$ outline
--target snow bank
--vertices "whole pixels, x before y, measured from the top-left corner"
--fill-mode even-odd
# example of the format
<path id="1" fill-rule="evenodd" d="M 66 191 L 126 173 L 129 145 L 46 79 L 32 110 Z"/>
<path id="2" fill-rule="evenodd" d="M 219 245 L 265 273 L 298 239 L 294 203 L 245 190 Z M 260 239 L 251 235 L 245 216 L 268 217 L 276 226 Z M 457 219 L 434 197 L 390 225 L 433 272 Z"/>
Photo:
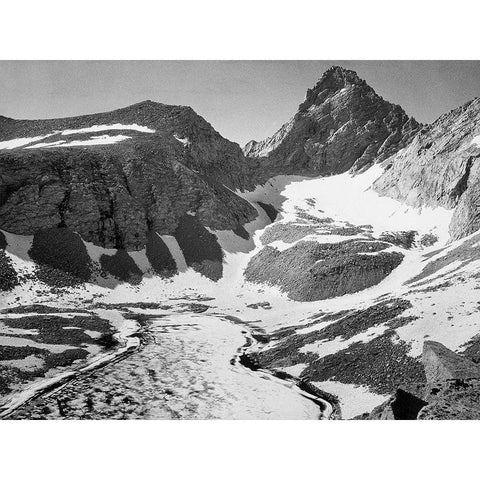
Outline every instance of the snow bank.
<path id="1" fill-rule="evenodd" d="M 34 137 L 30 137 L 18 138 L 0 142 L 0 149 L 12 149 L 33 143 L 44 139 L 55 134 L 54 132 L 50 134 L 41 136 Z"/>
<path id="2" fill-rule="evenodd" d="M 284 219 L 288 221 L 295 220 L 299 206 L 308 213 L 318 217 L 330 217 L 338 221 L 346 221 L 356 225 L 371 225 L 373 229 L 373 235 L 377 235 L 385 231 L 417 230 L 420 235 L 427 233 L 435 233 L 441 242 L 447 241 L 449 237 L 448 228 L 453 211 L 441 207 L 417 209 L 407 206 L 396 200 L 386 197 L 382 197 L 369 187 L 376 181 L 384 171 L 380 165 L 374 165 L 363 174 L 352 176 L 348 173 L 327 177 L 305 180 L 288 184 L 281 195 L 289 199 L 283 204 Z M 309 199 L 313 199 L 318 207 L 310 205 Z"/>
<path id="3" fill-rule="evenodd" d="M 350 419 L 358 415 L 371 412 L 376 407 L 388 400 L 390 396 L 381 395 L 370 392 L 366 387 L 332 381 L 325 381 L 323 382 L 311 382 L 312 384 L 321 389 L 337 396 L 339 400 L 343 419 Z"/>
<path id="4" fill-rule="evenodd" d="M 61 135 L 69 135 L 81 133 L 87 133 L 104 131 L 113 130 L 131 130 L 146 133 L 155 133 L 155 130 L 148 127 L 135 124 L 131 124 L 127 125 L 116 123 L 117 124 L 105 125 L 94 125 L 90 127 L 75 129 L 68 129 L 61 131 Z"/>

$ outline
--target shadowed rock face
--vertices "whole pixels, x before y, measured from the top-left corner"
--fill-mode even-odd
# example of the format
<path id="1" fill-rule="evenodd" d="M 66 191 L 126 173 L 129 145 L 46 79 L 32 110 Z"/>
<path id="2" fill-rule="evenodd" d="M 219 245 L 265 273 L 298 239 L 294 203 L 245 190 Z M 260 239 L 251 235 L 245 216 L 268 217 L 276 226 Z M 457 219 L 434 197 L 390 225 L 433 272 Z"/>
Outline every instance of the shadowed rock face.
<path id="1" fill-rule="evenodd" d="M 453 239 L 459 239 L 476 231 L 480 226 L 480 144 L 474 140 L 480 133 L 480 99 L 477 98 L 458 108 L 442 116 L 432 124 L 421 129 L 409 145 L 388 160 L 388 168 L 374 185 L 375 190 L 383 195 L 389 196 L 416 207 L 426 206 L 437 207 L 456 208 L 450 227 L 450 232 Z"/>
<path id="2" fill-rule="evenodd" d="M 393 271 L 402 261 L 403 255 L 397 252 L 382 252 L 389 244 L 381 242 L 351 240 L 336 244 L 322 244 L 315 242 L 302 241 L 283 251 L 268 246 L 264 248 L 251 259 L 245 271 L 245 280 L 255 283 L 262 283 L 279 286 L 292 299 L 302 301 L 314 301 L 356 292 L 377 284 Z"/>
<path id="3" fill-rule="evenodd" d="M 149 232 L 154 231 L 164 234 L 173 234 L 181 217 L 188 211 L 196 213 L 201 223 L 214 229 L 234 229 L 256 217 L 256 209 L 228 189 L 243 189 L 250 185 L 243 155 L 239 146 L 224 139 L 203 119 L 190 108 L 144 102 L 112 112 L 65 119 L 32 121 L 7 119 L 3 116 L 0 120 L 0 140 L 49 134 L 57 130 L 85 128 L 94 125 L 135 124 L 151 128 L 155 133 L 136 132 L 131 130 L 114 131 L 132 137 L 116 144 L 99 146 L 0 150 L 0 228 L 21 235 L 34 234 L 39 230 L 55 227 L 67 227 L 76 232 L 85 240 L 107 248 L 138 250 L 145 246 Z M 49 137 L 46 141 L 54 142 L 60 134 Z M 178 138 L 188 138 L 188 144 L 181 143 Z M 74 135 L 60 139 L 77 139 Z"/>
<path id="4" fill-rule="evenodd" d="M 259 142 L 249 142 L 243 150 L 248 157 L 258 158 L 260 170 L 264 172 L 264 177 L 280 174 L 324 175 L 342 173 L 350 169 L 360 170 L 388 157 L 407 145 L 420 126 L 413 118 L 409 118 L 402 108 L 386 101 L 352 71 L 337 67 L 332 67 L 322 77 L 313 89 L 308 90 L 306 98 L 293 118 L 271 137 Z"/>

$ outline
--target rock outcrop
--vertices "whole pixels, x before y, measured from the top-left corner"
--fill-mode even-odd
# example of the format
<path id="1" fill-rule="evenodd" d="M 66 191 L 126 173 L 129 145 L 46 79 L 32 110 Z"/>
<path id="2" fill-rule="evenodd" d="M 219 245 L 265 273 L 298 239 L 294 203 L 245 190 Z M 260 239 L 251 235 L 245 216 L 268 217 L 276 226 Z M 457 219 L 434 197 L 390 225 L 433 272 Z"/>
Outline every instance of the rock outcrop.
<path id="1" fill-rule="evenodd" d="M 245 280 L 255 283 L 275 285 L 287 293 L 290 298 L 299 301 L 315 301 L 334 297 L 356 292 L 377 284 L 392 272 L 403 260 L 403 255 L 398 252 L 382 252 L 391 245 L 383 242 L 349 240 L 339 243 L 328 243 L 324 244 L 310 241 L 301 241 L 286 250 L 281 251 L 269 246 L 265 247 L 251 259 L 245 271 Z"/>
<path id="2" fill-rule="evenodd" d="M 69 129 L 83 129 L 98 125 L 140 125 L 149 131 L 115 128 L 115 134 L 121 133 L 129 137 L 121 142 L 108 145 L 96 145 L 49 148 L 26 148 L 0 149 L 0 228 L 9 232 L 24 235 L 55 227 L 66 227 L 76 232 L 85 240 L 106 248 L 137 250 L 145 247 L 149 233 L 173 234 L 178 227 L 180 218 L 188 212 L 195 214 L 202 225 L 213 229 L 234 230 L 256 217 L 257 212 L 250 204 L 231 191 L 251 186 L 246 162 L 239 146 L 223 138 L 201 117 L 188 107 L 172 106 L 147 101 L 112 112 L 65 119 L 31 121 L 0 118 L 0 142 L 16 138 L 49 136 L 44 142 L 54 143 L 66 139 L 60 132 Z M 86 139 L 86 132 L 68 133 L 68 139 Z"/>
<path id="3" fill-rule="evenodd" d="M 388 401 L 376 408 L 368 415 L 361 417 L 365 419 L 394 419 L 398 420 L 415 419 L 431 420 L 448 419 L 480 419 L 480 367 L 464 355 L 460 355 L 452 351 L 440 343 L 433 341 L 424 341 L 422 360 L 426 378 L 426 384 L 409 384 L 400 386 L 395 393 Z"/>
<path id="4" fill-rule="evenodd" d="M 259 142 L 249 142 L 243 150 L 248 157 L 257 159 L 260 171 L 264 172 L 263 178 L 268 179 L 268 175 L 285 174 L 326 175 L 342 173 L 352 168 L 357 171 L 365 168 L 392 155 L 408 144 L 420 126 L 413 118 L 408 117 L 402 108 L 386 101 L 352 71 L 337 67 L 333 67 L 326 72 L 312 89 L 308 90 L 305 101 L 301 104 L 295 116 L 271 137 Z"/>
<path id="5" fill-rule="evenodd" d="M 477 98 L 442 116 L 432 124 L 422 128 L 408 146 L 387 160 L 385 173 L 375 182 L 374 189 L 381 194 L 389 196 L 416 207 L 422 206 L 456 208 L 450 227 L 450 234 L 453 239 L 459 239 L 476 231 L 480 225 L 480 100 Z"/>

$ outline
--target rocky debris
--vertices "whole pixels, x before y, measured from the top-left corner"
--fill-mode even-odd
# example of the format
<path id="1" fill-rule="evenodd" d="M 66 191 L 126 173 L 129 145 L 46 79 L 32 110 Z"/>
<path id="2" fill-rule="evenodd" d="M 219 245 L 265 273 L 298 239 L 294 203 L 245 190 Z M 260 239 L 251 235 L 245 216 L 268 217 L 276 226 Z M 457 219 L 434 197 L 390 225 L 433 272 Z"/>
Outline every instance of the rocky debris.
<path id="1" fill-rule="evenodd" d="M 131 256 L 123 249 L 118 249 L 114 255 L 110 255 L 102 254 L 100 257 L 100 263 L 104 271 L 105 271 L 112 275 L 119 280 L 135 285 L 140 283 L 142 279 L 142 272 L 136 264 Z"/>
<path id="2" fill-rule="evenodd" d="M 395 231 L 393 232 L 382 232 L 378 238 L 380 241 L 384 241 L 401 247 L 406 249 L 410 249 L 414 244 L 417 233 L 416 231 Z"/>
<path id="3" fill-rule="evenodd" d="M 392 197 L 415 207 L 422 206 L 456 208 L 450 226 L 450 234 L 453 239 L 459 239 L 472 233 L 480 227 L 480 165 L 478 160 L 480 156 L 480 146 L 475 140 L 480 134 L 480 98 L 476 98 L 442 116 L 432 124 L 422 128 L 406 148 L 392 156 L 387 163 L 387 169 L 374 185 L 375 190 L 381 194 Z"/>
<path id="4" fill-rule="evenodd" d="M 30 315 L 21 317 L 1 317 L 1 324 L 17 333 L 2 333 L 1 337 L 27 339 L 44 345 L 38 346 L 18 346 L 0 345 L 0 394 L 8 394 L 13 387 L 25 382 L 44 376 L 51 369 L 68 366 L 78 360 L 85 360 L 89 354 L 88 347 L 94 345 L 104 350 L 112 348 L 118 343 L 114 337 L 114 331 L 108 321 L 91 312 L 87 315 L 77 315 L 65 317 L 58 315 L 51 315 L 47 313 L 58 313 L 60 309 L 39 305 L 28 306 L 5 309 L 0 313 L 25 313 Z M 65 350 L 57 353 L 47 345 L 59 345 L 66 346 Z M 46 312 L 38 315 L 31 315 L 42 311 Z"/>
<path id="5" fill-rule="evenodd" d="M 293 243 L 309 235 L 318 233 L 318 229 L 316 225 L 300 225 L 293 222 L 288 222 L 286 223 L 275 223 L 265 230 L 261 236 L 260 239 L 263 245 L 267 245 L 271 243 L 279 240 L 286 243 Z"/>
<path id="6" fill-rule="evenodd" d="M 436 235 L 432 234 L 423 234 L 420 240 L 420 244 L 425 247 L 429 247 L 434 245 L 438 240 L 438 238 Z"/>
<path id="7" fill-rule="evenodd" d="M 301 377 L 313 381 L 337 380 L 346 383 L 366 385 L 373 391 L 379 393 L 393 393 L 398 385 L 406 381 L 420 381 L 424 379 L 423 370 L 419 362 L 408 355 L 409 347 L 405 342 L 399 340 L 393 330 L 412 321 L 416 318 L 402 315 L 412 305 L 405 299 L 389 299 L 365 309 L 323 314 L 319 319 L 307 326 L 310 327 L 318 323 L 318 328 L 305 333 L 297 333 L 298 327 L 286 327 L 270 335 L 270 340 L 275 342 L 271 348 L 266 347 L 253 355 L 260 368 L 279 369 L 303 363 L 307 365 L 301 373 Z M 385 328 L 384 332 L 379 331 L 378 336 L 351 344 L 335 353 L 321 357 L 315 353 L 302 351 L 305 346 L 320 342 L 338 340 L 345 341 L 376 326 Z M 327 321 L 326 327 L 320 325 Z"/>
<path id="8" fill-rule="evenodd" d="M 456 264 L 455 269 L 449 270 L 448 274 L 453 274 L 472 262 L 479 259 L 480 255 L 480 234 L 476 234 L 456 247 L 448 251 L 448 252 L 436 259 L 428 262 L 420 273 L 405 283 L 411 284 L 430 277 L 452 264 Z M 437 251 L 432 253 L 434 255 L 438 254 L 442 251 Z M 433 255 L 430 255 L 426 258 L 429 258 Z"/>
<path id="9" fill-rule="evenodd" d="M 373 392 L 380 394 L 393 393 L 399 385 L 406 383 L 423 382 L 425 377 L 421 363 L 416 359 L 408 355 L 410 348 L 406 343 L 398 339 L 393 330 L 390 330 L 367 343 L 359 342 L 352 344 L 347 348 L 336 353 L 317 359 L 309 358 L 308 365 L 301 375 L 311 381 L 320 381 L 333 380 L 349 384 L 365 385 Z"/>
<path id="10" fill-rule="evenodd" d="M 266 246 L 251 259 L 244 273 L 246 280 L 253 283 L 274 285 L 286 292 L 291 299 L 301 301 L 314 301 L 343 295 L 349 293 L 354 293 L 377 284 L 392 272 L 403 260 L 403 255 L 397 252 L 382 252 L 391 245 L 383 242 L 352 240 L 339 243 L 323 244 L 315 242 L 301 241 L 297 243 L 292 247 L 282 251 Z"/>
<path id="11" fill-rule="evenodd" d="M 38 231 L 34 236 L 32 245 L 28 253 L 31 259 L 38 265 L 37 274 L 38 279 L 51 286 L 55 287 L 74 286 L 80 283 L 90 280 L 92 273 L 92 264 L 86 248 L 79 235 L 66 228 L 51 228 Z"/>
<path id="12" fill-rule="evenodd" d="M 261 302 L 245 305 L 248 307 L 246 308 L 256 309 L 261 308 L 266 309 L 268 310 L 272 308 L 270 302 L 266 301 L 265 302 Z"/>
<path id="13" fill-rule="evenodd" d="M 146 256 L 155 273 L 160 276 L 166 278 L 173 276 L 177 271 L 176 263 L 171 254 L 169 249 L 157 233 L 152 232 L 147 236 L 146 251 Z"/>
<path id="14" fill-rule="evenodd" d="M 208 310 L 212 306 L 203 304 L 197 303 L 182 303 L 177 306 L 181 308 L 183 312 L 187 312 L 186 311 L 199 314 L 199 313 L 203 313 Z"/>
<path id="15" fill-rule="evenodd" d="M 402 108 L 386 101 L 352 71 L 335 66 L 325 72 L 317 84 L 307 92 L 306 98 L 293 118 L 271 137 L 261 142 L 250 142 L 244 149 L 245 156 L 257 159 L 259 169 L 265 180 L 274 175 L 283 174 L 326 175 L 342 173 L 352 168 L 357 171 L 364 169 L 376 162 L 384 160 L 408 144 L 420 126 L 413 118 L 408 117 Z"/>
<path id="16" fill-rule="evenodd" d="M 10 307 L 0 310 L 0 314 L 23 314 L 34 313 L 38 314 L 61 313 L 90 313 L 88 310 L 80 308 L 58 307 L 54 307 L 49 305 L 41 304 L 32 304 L 30 305 L 21 305 L 13 307 Z"/>
<path id="17" fill-rule="evenodd" d="M 182 216 L 189 212 L 195 212 L 202 224 L 214 229 L 233 229 L 256 218 L 256 209 L 231 191 L 252 186 L 246 162 L 239 146 L 224 139 L 207 122 L 188 107 L 169 106 L 152 102 L 143 102 L 133 106 L 107 113 L 65 119 L 30 121 L 1 118 L 0 140 L 46 134 L 59 130 L 117 123 L 142 125 L 154 129 L 155 133 L 128 132 L 130 139 L 113 145 L 63 148 L 1 150 L 0 155 L 0 228 L 21 235 L 35 234 L 40 230 L 63 226 L 76 232 L 85 240 L 106 248 L 140 250 L 146 245 L 148 233 L 173 234 Z M 191 145 L 187 148 L 173 136 L 189 137 Z"/>
<path id="18" fill-rule="evenodd" d="M 364 419 L 431 419 L 435 420 L 444 419 L 480 419 L 480 367 L 465 356 L 455 353 L 440 343 L 432 341 L 426 341 L 423 348 L 422 361 L 426 376 L 425 381 L 402 385 L 388 401 L 373 410 L 370 414 L 361 416 Z"/>
<path id="19" fill-rule="evenodd" d="M 172 306 L 163 304 L 156 302 L 136 302 L 114 303 L 106 303 L 98 302 L 91 305 L 90 309 L 96 309 L 117 310 L 125 312 L 133 308 L 149 310 L 159 309 L 164 310 L 171 310 Z"/>
<path id="20" fill-rule="evenodd" d="M 187 214 L 180 218 L 178 227 L 175 231 L 174 235 L 183 253 L 187 265 L 208 278 L 215 281 L 219 280 L 222 276 L 223 270 L 223 252 L 216 236 L 208 231 L 200 222 L 196 216 Z"/>
<path id="21" fill-rule="evenodd" d="M 0 291 L 7 291 L 11 290 L 20 284 L 19 278 L 10 258 L 9 258 L 5 252 L 7 246 L 7 242 L 4 235 L 0 230 Z"/>

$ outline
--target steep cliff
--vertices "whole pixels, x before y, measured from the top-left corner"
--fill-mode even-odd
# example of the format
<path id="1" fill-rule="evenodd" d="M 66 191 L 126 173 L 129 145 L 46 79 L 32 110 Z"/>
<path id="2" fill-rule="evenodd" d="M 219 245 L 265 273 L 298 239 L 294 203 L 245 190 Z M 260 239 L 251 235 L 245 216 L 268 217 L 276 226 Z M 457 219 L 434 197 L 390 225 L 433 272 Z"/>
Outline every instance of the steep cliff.
<path id="1" fill-rule="evenodd" d="M 390 158 L 386 163 L 387 169 L 374 186 L 375 190 L 381 194 L 392 197 L 415 207 L 430 206 L 441 206 L 456 209 L 450 225 L 450 233 L 453 239 L 459 239 L 476 231 L 480 226 L 480 165 L 478 161 L 480 157 L 480 99 L 477 98 L 442 116 L 431 125 L 423 127 L 407 147 Z"/>
<path id="2" fill-rule="evenodd" d="M 171 106 L 148 101 L 111 112 L 64 119 L 31 121 L 0 118 L 0 228 L 11 233 L 27 235 L 52 227 L 67 227 L 81 235 L 83 239 L 104 247 L 137 250 L 144 247 L 149 232 L 154 231 L 160 234 L 173 234 L 185 213 L 196 215 L 201 224 L 212 229 L 233 230 L 256 217 L 257 213 L 250 204 L 233 193 L 233 189 L 250 187 L 246 164 L 239 146 L 223 138 L 202 118 L 189 107 Z"/>

